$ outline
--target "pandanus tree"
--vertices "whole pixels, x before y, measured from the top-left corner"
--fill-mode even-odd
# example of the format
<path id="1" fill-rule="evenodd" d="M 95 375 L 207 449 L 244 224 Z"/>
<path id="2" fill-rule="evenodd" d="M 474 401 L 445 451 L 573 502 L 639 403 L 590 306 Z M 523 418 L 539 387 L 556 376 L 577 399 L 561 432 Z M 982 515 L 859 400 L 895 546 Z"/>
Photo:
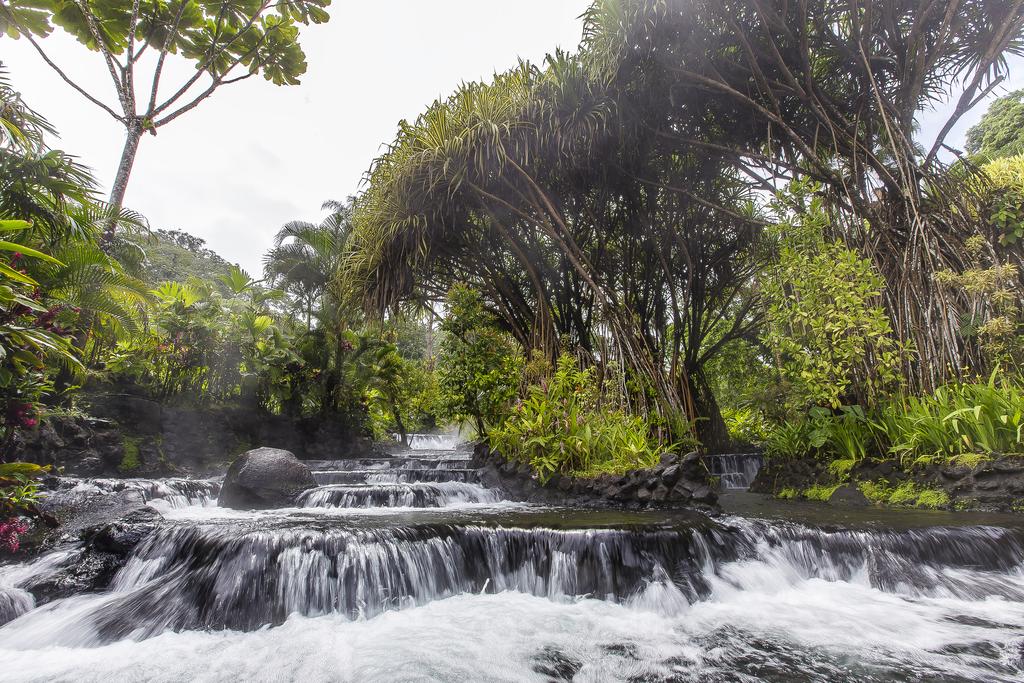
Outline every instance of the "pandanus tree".
<path id="1" fill-rule="evenodd" d="M 200 105 L 219 88 L 260 74 L 275 85 L 296 85 L 307 66 L 299 41 L 299 26 L 327 22 L 329 0 L 59 0 L 24 2 L 2 0 L 0 4 L 0 33 L 29 41 L 46 65 L 81 96 L 116 120 L 125 130 L 125 142 L 108 203 L 121 207 L 130 175 L 143 133 L 153 133 Z M 117 100 L 115 104 L 71 76 L 43 41 L 58 26 L 93 52 L 110 78 Z M 176 58 L 192 62 L 195 72 L 168 87 L 165 65 Z"/>
<path id="2" fill-rule="evenodd" d="M 897 338 L 911 349 L 903 372 L 913 389 L 929 390 L 963 369 L 984 370 L 980 349 L 960 332 L 967 321 L 965 298 L 935 284 L 939 273 L 965 271 L 968 240 L 989 230 L 977 221 L 970 186 L 948 172 L 941 159 L 949 132 L 963 116 L 1007 77 L 1007 55 L 1024 52 L 1022 0 L 811 0 L 597 0 L 587 14 L 583 54 L 597 76 L 610 82 L 643 112 L 643 118 L 664 144 L 682 152 L 695 150 L 727 160 L 753 186 L 770 192 L 797 175 L 822 184 L 832 214 L 835 233 L 871 259 L 888 284 L 882 297 Z M 952 110 L 932 141 L 921 147 L 916 137 L 918 111 L 946 98 L 952 92 Z M 988 255 L 998 263 L 1000 256 L 989 238 Z"/>
<path id="3" fill-rule="evenodd" d="M 486 84 L 466 84 L 446 100 L 436 102 L 413 123 L 402 123 L 396 141 L 371 170 L 369 187 L 357 204 L 353 251 L 345 272 L 349 284 L 364 293 L 369 307 L 381 310 L 411 298 L 433 299 L 456 282 L 468 282 L 483 293 L 493 312 L 526 349 L 540 349 L 552 362 L 563 345 L 605 367 L 613 360 L 628 372 L 634 409 L 660 414 L 671 433 L 679 435 L 698 419 L 707 441 L 721 440 L 721 419 L 705 391 L 695 391 L 702 365 L 715 350 L 705 343 L 722 323 L 747 272 L 741 264 L 756 235 L 758 221 L 726 206 L 740 199 L 719 172 L 694 155 L 665 154 L 658 141 L 619 107 L 616 93 L 588 75 L 579 58 L 556 52 L 541 70 L 526 63 Z M 726 339 L 742 334 L 745 324 L 731 319 Z M 662 332 L 671 321 L 678 322 L 671 336 Z"/>

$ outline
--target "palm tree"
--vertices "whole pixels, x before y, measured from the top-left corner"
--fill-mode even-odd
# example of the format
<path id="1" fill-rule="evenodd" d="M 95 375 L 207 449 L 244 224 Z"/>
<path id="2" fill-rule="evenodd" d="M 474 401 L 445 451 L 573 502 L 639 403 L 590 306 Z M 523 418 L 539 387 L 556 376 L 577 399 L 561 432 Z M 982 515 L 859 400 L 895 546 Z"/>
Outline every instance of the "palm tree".
<path id="1" fill-rule="evenodd" d="M 322 209 L 330 213 L 319 225 L 304 221 L 292 221 L 283 226 L 275 235 L 274 246 L 264 257 L 264 274 L 267 282 L 300 300 L 305 313 L 307 329 L 311 329 L 315 310 L 323 305 L 324 299 L 335 280 L 335 276 L 345 250 L 351 228 L 352 203 L 333 201 L 324 202 Z"/>

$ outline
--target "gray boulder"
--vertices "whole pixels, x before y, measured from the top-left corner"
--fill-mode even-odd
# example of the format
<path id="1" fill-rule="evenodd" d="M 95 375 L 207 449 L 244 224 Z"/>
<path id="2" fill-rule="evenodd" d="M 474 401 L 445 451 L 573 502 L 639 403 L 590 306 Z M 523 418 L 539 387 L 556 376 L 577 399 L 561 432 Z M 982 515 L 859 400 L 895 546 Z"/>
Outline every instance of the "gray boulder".
<path id="1" fill-rule="evenodd" d="M 849 485 L 845 485 L 839 487 L 833 492 L 828 501 L 829 505 L 856 507 L 865 507 L 871 504 L 866 497 L 858 488 Z"/>
<path id="2" fill-rule="evenodd" d="M 289 451 L 274 448 L 262 447 L 244 453 L 237 457 L 228 469 L 218 500 L 219 506 L 240 509 L 264 509 L 292 506 L 301 492 L 317 485 L 309 467 Z"/>

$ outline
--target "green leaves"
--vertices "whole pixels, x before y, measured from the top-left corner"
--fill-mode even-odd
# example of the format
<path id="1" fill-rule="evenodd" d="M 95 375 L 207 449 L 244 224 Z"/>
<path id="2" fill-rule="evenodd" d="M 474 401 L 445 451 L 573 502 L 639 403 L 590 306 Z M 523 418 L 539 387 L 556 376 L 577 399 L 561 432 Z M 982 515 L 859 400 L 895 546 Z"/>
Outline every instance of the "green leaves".
<path id="1" fill-rule="evenodd" d="M 902 354 L 879 298 L 885 284 L 870 262 L 840 242 L 824 239 L 829 219 L 812 184 L 794 183 L 785 194 L 784 221 L 773 228 L 779 244 L 778 265 L 762 275 L 761 282 L 766 301 L 768 322 L 762 339 L 781 362 L 780 369 L 788 381 L 794 408 L 801 409 L 810 405 L 826 405 L 836 408 L 852 399 L 874 405 L 889 390 L 899 385 Z"/>

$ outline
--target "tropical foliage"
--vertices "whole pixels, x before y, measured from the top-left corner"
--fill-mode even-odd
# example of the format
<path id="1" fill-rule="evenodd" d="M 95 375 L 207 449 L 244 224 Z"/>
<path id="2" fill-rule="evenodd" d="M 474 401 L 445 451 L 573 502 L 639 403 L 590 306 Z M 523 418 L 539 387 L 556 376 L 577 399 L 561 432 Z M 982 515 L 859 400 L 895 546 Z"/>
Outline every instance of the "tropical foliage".
<path id="1" fill-rule="evenodd" d="M 525 397 L 516 404 L 508 418 L 498 427 L 489 432 L 490 443 L 508 457 L 529 463 L 544 481 L 557 474 L 588 476 L 652 467 L 672 445 L 657 440 L 651 426 L 642 417 L 630 414 L 609 401 L 599 385 L 594 367 L 582 369 L 574 357 L 564 353 L 558 360 L 553 373 L 528 389 Z"/>

